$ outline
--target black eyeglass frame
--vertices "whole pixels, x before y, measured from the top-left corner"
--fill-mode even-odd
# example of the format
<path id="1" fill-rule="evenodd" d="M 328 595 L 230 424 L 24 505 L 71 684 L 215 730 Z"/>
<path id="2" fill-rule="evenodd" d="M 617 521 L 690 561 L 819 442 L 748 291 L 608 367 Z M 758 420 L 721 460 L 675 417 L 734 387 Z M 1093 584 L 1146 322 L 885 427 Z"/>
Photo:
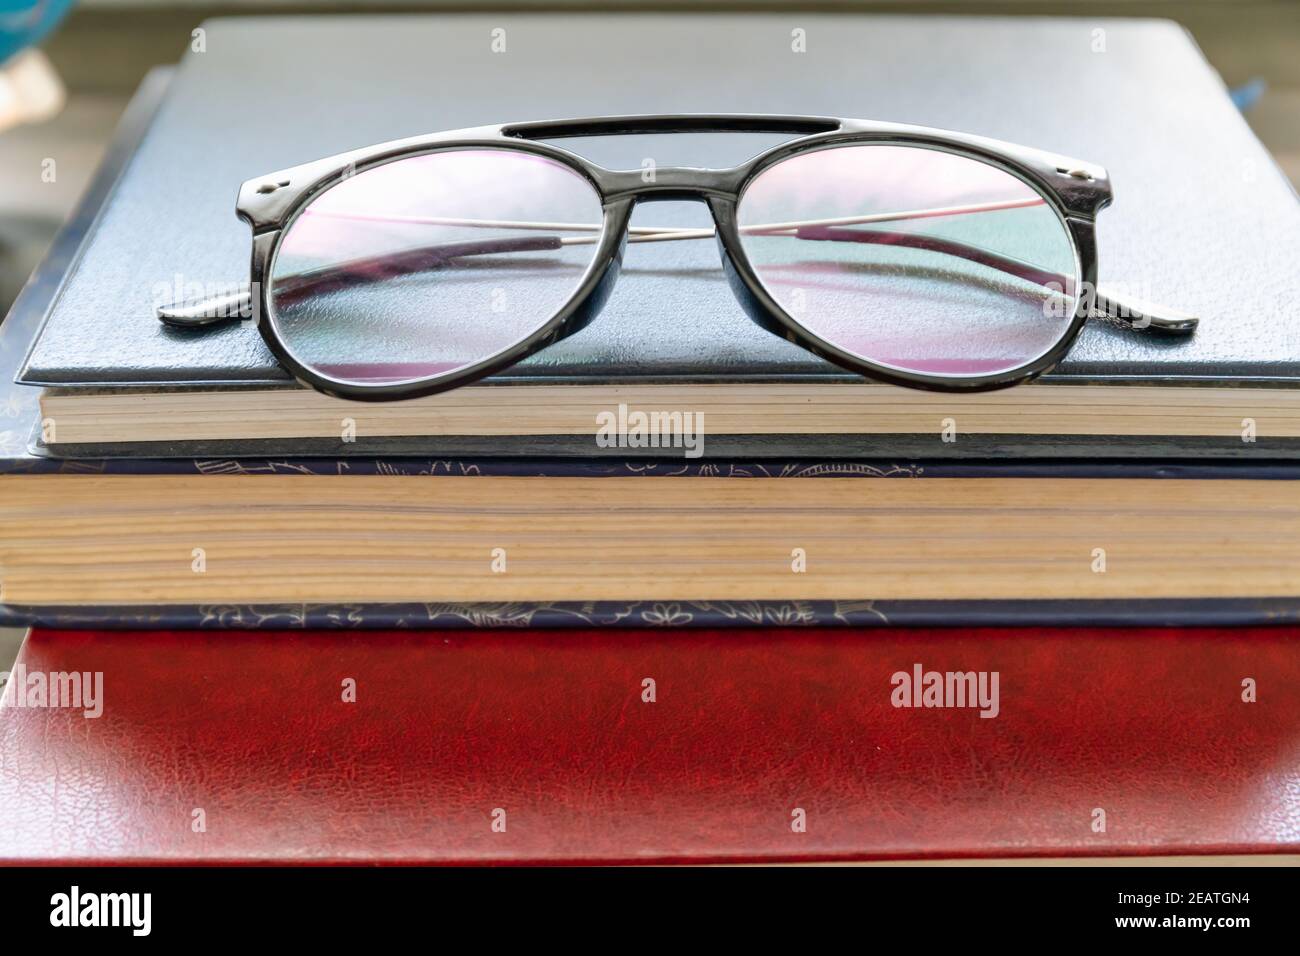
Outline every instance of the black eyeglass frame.
<path id="1" fill-rule="evenodd" d="M 250 282 L 259 297 L 258 329 L 270 351 L 297 380 L 324 393 L 353 400 L 378 401 L 418 397 L 450 390 L 489 376 L 582 329 L 598 315 L 618 278 L 633 208 L 639 201 L 704 201 L 711 210 L 725 274 L 742 307 L 758 325 L 828 361 L 876 381 L 943 392 L 973 392 L 997 389 L 1032 380 L 1055 366 L 1071 347 L 1090 316 L 1099 314 L 1158 332 L 1186 333 L 1195 329 L 1196 318 L 1125 306 L 1118 309 L 1097 295 L 1096 214 L 1113 199 L 1107 173 L 1102 167 L 1052 153 L 964 133 L 876 121 L 790 115 L 686 114 L 608 117 L 515 123 L 433 133 L 350 151 L 249 180 L 240 187 L 236 213 L 253 228 Z M 796 155 L 834 146 L 888 144 L 935 149 L 978 160 L 1011 174 L 1029 185 L 1058 215 L 1073 246 L 1081 289 L 1070 325 L 1052 349 L 1019 368 L 988 374 L 958 377 L 926 374 L 873 363 L 818 336 L 789 315 L 763 287 L 742 246 L 736 211 L 747 187 L 761 172 Z M 280 242 L 296 218 L 316 197 L 348 177 L 394 161 L 434 152 L 477 148 L 516 150 L 553 159 L 581 175 L 599 195 L 603 210 L 603 226 L 594 256 L 570 298 L 548 322 L 499 353 L 434 378 L 371 385 L 329 379 L 298 360 L 278 334 L 265 280 L 272 272 Z M 543 140 L 610 135 L 686 133 L 743 132 L 798 135 L 734 167 L 715 169 L 669 166 L 656 168 L 652 182 L 640 170 L 611 170 Z M 208 324 L 176 309 L 161 320 L 180 326 Z"/>

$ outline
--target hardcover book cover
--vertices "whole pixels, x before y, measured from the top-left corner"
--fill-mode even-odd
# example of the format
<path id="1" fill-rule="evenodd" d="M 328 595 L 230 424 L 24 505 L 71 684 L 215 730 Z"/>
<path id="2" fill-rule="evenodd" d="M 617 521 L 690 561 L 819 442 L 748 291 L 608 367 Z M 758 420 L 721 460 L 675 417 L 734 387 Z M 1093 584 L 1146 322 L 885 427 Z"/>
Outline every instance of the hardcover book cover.
<path id="1" fill-rule="evenodd" d="M 434 130 L 567 116 L 675 112 L 761 112 L 860 117 L 967 131 L 1079 157 L 1108 168 L 1116 199 L 1098 219 L 1102 280 L 1204 318 L 1196 336 L 1173 342 L 1093 322 L 1050 381 L 1226 381 L 1295 385 L 1300 371 L 1300 314 L 1287 289 L 1300 253 L 1300 203 L 1185 31 L 1172 22 L 1146 20 L 868 17 L 801 13 L 757 16 L 576 15 L 560 20 L 530 15 L 224 19 L 208 22 L 204 52 L 187 53 L 154 123 L 99 216 L 23 372 L 24 381 L 46 385 L 285 384 L 287 379 L 252 328 L 230 327 L 196 337 L 166 330 L 153 317 L 159 283 L 228 283 L 248 278 L 249 230 L 234 214 L 235 190 L 246 178 L 368 144 Z M 845 374 L 748 322 L 733 299 L 709 243 L 652 243 L 629 249 L 622 278 L 600 321 L 509 371 L 502 381 L 556 382 L 646 379 L 845 379 Z M 658 165 L 729 165 L 759 151 L 772 137 L 712 136 L 614 137 L 568 144 L 602 164 L 637 169 L 648 156 Z M 656 204 L 638 213 L 676 225 L 702 225 L 707 213 L 693 204 Z"/>
<path id="2" fill-rule="evenodd" d="M 156 119 L 88 224 L 20 375 L 30 393 L 46 385 L 43 414 L 65 426 L 46 448 L 61 457 L 483 455 L 654 457 L 655 449 L 598 447 L 591 412 L 635 399 L 709 411 L 709 459 L 833 457 L 1295 457 L 1300 446 L 1298 315 L 1280 287 L 1300 253 L 1300 204 L 1187 35 L 1173 23 L 1140 20 L 800 16 L 582 16 L 579 29 L 526 15 L 220 20 L 205 25 L 206 49 L 186 55 Z M 365 143 L 508 118 L 653 111 L 757 111 L 862 116 L 977 132 L 1088 158 L 1109 168 L 1117 200 L 1098 220 L 1103 281 L 1112 288 L 1203 316 L 1197 335 L 1175 341 L 1092 322 L 1063 363 L 1040 384 L 993 395 L 943 396 L 867 384 L 760 329 L 741 314 L 708 243 L 648 243 L 629 248 L 618 288 L 598 322 L 489 381 L 430 401 L 358 407 L 293 388 L 252 327 L 222 327 L 197 335 L 166 329 L 153 316 L 160 299 L 187 298 L 186 288 L 228 287 L 247 275 L 249 232 L 233 215 L 233 191 L 246 177 Z M 727 165 L 770 145 L 771 136 L 713 134 L 568 140 L 565 144 L 606 165 L 637 168 L 645 162 Z M 707 226 L 704 209 L 670 202 L 638 210 L 636 222 Z M 962 441 L 941 441 L 939 422 L 961 421 Z M 338 419 L 345 414 L 358 422 L 353 441 L 338 440 Z M 491 384 L 542 388 L 516 401 Z M 743 85 L 730 79 L 755 60 L 765 66 Z M 238 129 L 241 149 L 227 149 L 231 129 Z M 496 29 L 505 30 L 505 48 L 494 52 Z M 618 85 L 589 81 L 618 74 Z"/>
<path id="3" fill-rule="evenodd" d="M 624 863 L 1180 857 L 1293 862 L 1300 849 L 1300 752 L 1299 658 L 1294 627 L 1234 630 L 878 630 L 772 629 L 676 634 L 660 631 L 448 632 L 434 639 L 407 631 L 331 633 L 32 632 L 0 698 L 0 860 L 9 863 Z"/>

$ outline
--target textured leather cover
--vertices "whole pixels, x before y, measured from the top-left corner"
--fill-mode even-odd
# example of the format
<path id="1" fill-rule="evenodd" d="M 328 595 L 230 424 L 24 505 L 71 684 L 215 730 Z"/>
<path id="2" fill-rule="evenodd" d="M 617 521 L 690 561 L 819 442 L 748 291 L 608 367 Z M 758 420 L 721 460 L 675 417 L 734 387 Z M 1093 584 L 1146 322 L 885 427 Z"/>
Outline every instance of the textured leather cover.
<path id="1" fill-rule="evenodd" d="M 764 630 L 673 634 L 657 631 L 378 633 L 34 632 L 18 657 L 28 673 L 102 672 L 102 717 L 88 720 L 80 709 L 15 708 L 13 680 L 0 707 L 0 859 L 9 861 L 594 862 L 1264 853 L 1294 853 L 1300 846 L 1300 659 L 1295 628 L 1222 631 L 940 631 Z M 985 720 L 975 709 L 895 708 L 892 676 L 923 670 L 999 672 L 998 715 Z M 1246 678 L 1256 683 L 1258 702 L 1242 702 Z M 645 679 L 654 679 L 655 702 L 642 701 Z M 355 703 L 341 700 L 348 678 L 355 680 Z M 504 833 L 491 827 L 497 810 L 504 811 Z M 802 808 L 807 831 L 791 829 Z"/>
<path id="2" fill-rule="evenodd" d="M 1109 167 L 1117 202 L 1099 218 L 1101 277 L 1139 296 L 1203 316 L 1201 331 L 1190 341 L 1166 341 L 1093 323 L 1054 377 L 1294 378 L 1300 370 L 1300 317 L 1290 287 L 1300 252 L 1300 211 L 1294 193 L 1231 104 L 1220 81 L 1177 24 L 1142 20 L 826 16 L 802 13 L 767 16 L 451 16 L 220 20 L 206 24 L 206 52 L 187 54 L 168 100 L 93 231 L 31 357 L 26 380 L 46 384 L 285 382 L 254 329 L 231 327 L 200 336 L 167 331 L 153 319 L 155 288 L 174 281 L 227 284 L 247 277 L 250 231 L 233 216 L 235 190 L 244 179 L 332 153 L 419 132 L 517 120 L 611 113 L 747 111 L 827 114 L 898 121 L 974 132 L 1059 152 Z M 629 248 L 624 274 L 603 316 L 588 329 L 518 366 L 508 376 L 554 380 L 624 377 L 829 375 L 841 373 L 748 322 L 732 299 L 709 243 L 659 243 Z M 617 138 L 571 145 L 605 164 L 637 168 L 646 156 L 662 164 L 722 164 L 741 160 L 771 137 Z M 699 223 L 703 208 L 656 205 L 639 212 L 640 221 Z M 506 29 L 507 52 L 491 52 L 492 29 Z M 794 29 L 806 30 L 807 53 L 791 52 Z"/>

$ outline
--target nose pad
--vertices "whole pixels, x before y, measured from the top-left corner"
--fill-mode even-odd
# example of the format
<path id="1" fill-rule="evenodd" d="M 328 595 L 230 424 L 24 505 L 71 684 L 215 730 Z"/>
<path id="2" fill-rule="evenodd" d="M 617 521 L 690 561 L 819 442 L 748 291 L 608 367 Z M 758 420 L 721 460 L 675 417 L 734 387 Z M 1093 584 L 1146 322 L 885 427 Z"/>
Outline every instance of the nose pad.
<path id="1" fill-rule="evenodd" d="M 587 326 L 599 315 L 612 294 L 620 276 L 627 243 L 627 233 L 624 231 L 614 256 L 607 266 L 603 274 L 574 317 L 573 325 L 568 334 L 576 333 Z"/>
<path id="2" fill-rule="evenodd" d="M 722 265 L 723 272 L 734 297 L 748 317 L 760 327 L 778 337 L 793 341 L 789 332 L 777 322 L 757 298 L 741 276 L 732 256 L 719 234 L 715 239 Z"/>
<path id="3" fill-rule="evenodd" d="M 760 324 L 759 310 L 752 294 L 739 274 L 734 261 L 721 236 L 715 236 L 716 244 L 724 274 L 733 294 L 749 317 Z"/>
<path id="4" fill-rule="evenodd" d="M 777 337 L 794 341 L 790 332 L 778 322 L 755 294 L 753 290 L 740 273 L 740 269 L 722 237 L 722 229 L 732 225 L 734 220 L 734 207 L 718 203 L 710 203 L 717 230 L 715 241 L 724 274 L 733 296 L 747 316 L 757 325 Z"/>

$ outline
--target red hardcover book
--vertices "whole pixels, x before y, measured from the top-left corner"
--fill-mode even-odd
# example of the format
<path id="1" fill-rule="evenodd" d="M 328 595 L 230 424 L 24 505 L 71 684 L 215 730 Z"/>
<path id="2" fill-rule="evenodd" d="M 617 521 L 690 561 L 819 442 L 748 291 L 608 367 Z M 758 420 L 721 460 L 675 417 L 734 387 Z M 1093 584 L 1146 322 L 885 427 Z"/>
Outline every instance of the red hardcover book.
<path id="1" fill-rule="evenodd" d="M 0 859 L 12 862 L 304 862 L 424 863 L 845 860 L 1296 853 L 1300 841 L 1300 648 L 1294 628 L 1115 631 L 766 629 L 749 631 L 199 632 L 33 632 L 19 655 L 0 704 Z"/>

